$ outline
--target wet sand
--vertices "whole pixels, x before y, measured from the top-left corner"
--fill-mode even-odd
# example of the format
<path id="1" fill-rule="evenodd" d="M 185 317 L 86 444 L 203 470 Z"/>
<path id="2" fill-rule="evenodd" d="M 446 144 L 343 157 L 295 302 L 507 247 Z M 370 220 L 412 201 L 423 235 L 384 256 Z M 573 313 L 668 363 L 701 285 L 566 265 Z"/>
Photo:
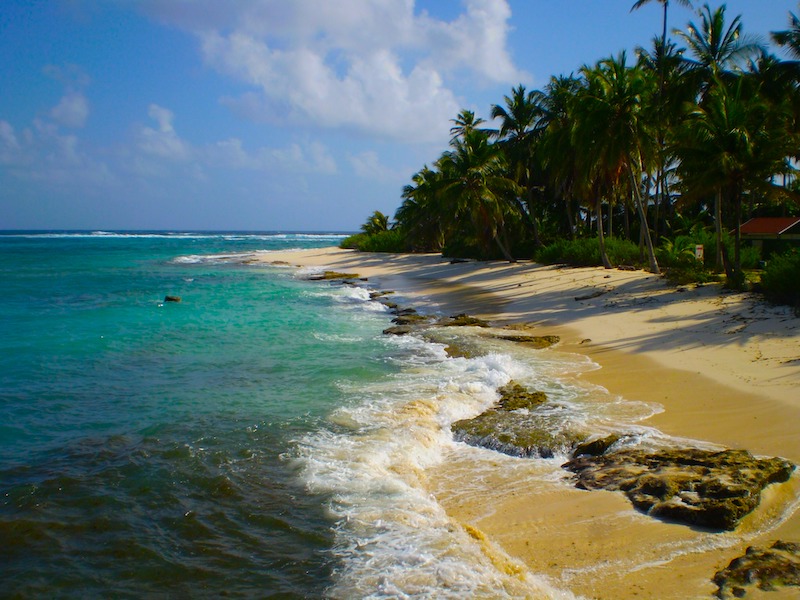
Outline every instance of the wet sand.
<path id="1" fill-rule="evenodd" d="M 468 262 L 453 264 L 437 255 L 377 255 L 330 248 L 263 255 L 259 259 L 358 274 L 383 290 L 395 290 L 419 308 L 450 314 L 464 312 L 502 323 L 535 322 L 540 335 L 557 334 L 562 340 L 559 350 L 587 355 L 601 367 L 580 377 L 627 399 L 658 403 L 664 410 L 643 423 L 668 434 L 750 451 L 756 455 L 782 456 L 800 465 L 800 321 L 788 308 L 766 305 L 753 295 L 725 292 L 718 285 L 671 287 L 662 279 L 643 272 L 543 266 L 532 263 Z M 655 520 L 633 510 L 621 493 L 582 491 L 561 486 L 534 488 L 501 471 L 464 494 L 459 487 L 459 474 L 467 478 L 470 466 L 453 458 L 429 474 L 430 488 L 454 520 L 479 531 L 512 558 L 526 564 L 532 573 L 545 574 L 555 586 L 588 598 L 709 598 L 716 588 L 710 578 L 751 545 L 767 545 L 777 539 L 800 542 L 800 516 L 796 500 L 800 494 L 800 476 L 765 491 L 760 508 L 744 519 L 733 533 L 711 533 Z M 767 597 L 800 597 L 794 590 L 784 590 Z"/>

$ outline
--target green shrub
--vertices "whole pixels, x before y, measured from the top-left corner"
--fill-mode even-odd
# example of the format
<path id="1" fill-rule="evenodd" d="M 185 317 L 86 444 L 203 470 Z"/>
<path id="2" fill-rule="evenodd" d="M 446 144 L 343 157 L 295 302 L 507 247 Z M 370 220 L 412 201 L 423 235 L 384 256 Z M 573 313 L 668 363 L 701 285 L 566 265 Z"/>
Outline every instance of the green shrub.
<path id="1" fill-rule="evenodd" d="M 773 257 L 769 262 L 761 278 L 761 289 L 766 297 L 772 302 L 800 307 L 800 254 L 796 250 L 785 254 Z"/>
<path id="2" fill-rule="evenodd" d="M 340 248 L 351 249 L 355 249 L 364 252 L 373 252 L 398 253 L 406 251 L 406 246 L 405 239 L 401 232 L 397 229 L 393 229 L 370 234 L 366 233 L 355 234 L 344 239 L 340 244 Z"/>
<path id="3" fill-rule="evenodd" d="M 568 264 L 574 266 L 602 266 L 599 247 L 599 240 L 595 238 L 583 238 L 575 240 L 559 240 L 537 251 L 535 257 L 536 261 L 545 264 Z M 628 240 L 616 238 L 605 239 L 607 255 L 612 265 L 638 265 L 640 261 L 640 254 L 638 246 Z"/>

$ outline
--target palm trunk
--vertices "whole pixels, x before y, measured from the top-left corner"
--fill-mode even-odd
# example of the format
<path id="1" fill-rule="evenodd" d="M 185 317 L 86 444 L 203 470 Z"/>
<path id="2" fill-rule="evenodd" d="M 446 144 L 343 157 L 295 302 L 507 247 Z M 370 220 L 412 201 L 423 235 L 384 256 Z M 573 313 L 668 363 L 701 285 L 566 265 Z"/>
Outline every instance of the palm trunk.
<path id="1" fill-rule="evenodd" d="M 643 206 L 640 188 L 632 169 L 629 164 L 628 170 L 640 218 L 641 228 L 648 254 L 649 264 L 650 271 L 655 274 L 660 274 L 660 270 L 655 256 L 653 244 L 649 229 L 645 210 Z"/>
<path id="2" fill-rule="evenodd" d="M 609 269 L 613 268 L 607 255 L 605 244 L 604 232 L 603 230 L 602 207 L 601 198 L 598 196 L 595 207 L 597 218 L 598 237 L 600 254 L 604 268 Z"/>
<path id="3" fill-rule="evenodd" d="M 715 195 L 714 212 L 716 245 L 715 260 L 715 269 L 716 273 L 721 273 L 723 270 L 723 258 L 722 235 L 721 211 L 722 197 L 722 191 L 720 188 Z"/>

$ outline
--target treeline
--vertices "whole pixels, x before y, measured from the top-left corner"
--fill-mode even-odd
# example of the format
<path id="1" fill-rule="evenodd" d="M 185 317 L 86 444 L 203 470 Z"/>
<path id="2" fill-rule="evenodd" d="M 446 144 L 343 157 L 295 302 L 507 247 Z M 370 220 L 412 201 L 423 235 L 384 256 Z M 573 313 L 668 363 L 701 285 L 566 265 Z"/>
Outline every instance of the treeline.
<path id="1" fill-rule="evenodd" d="M 677 43 L 666 37 L 666 0 L 656 0 L 664 6 L 664 30 L 649 49 L 638 48 L 633 59 L 624 52 L 582 67 L 576 75 L 553 76 L 542 90 L 528 90 L 520 84 L 491 109 L 489 122 L 464 109 L 452 121 L 450 145 L 432 165 L 425 165 L 405 188 L 393 221 L 377 211 L 344 246 L 370 251 L 441 252 L 452 257 L 501 258 L 604 265 L 637 264 L 655 272 L 670 270 L 726 273 L 729 285 L 743 286 L 746 270 L 765 258 L 740 243 L 739 225 L 752 216 L 790 216 L 800 214 L 795 162 L 800 154 L 800 18 L 789 12 L 789 29 L 770 33 L 772 41 L 785 49 L 790 59 L 779 59 L 757 38 L 746 35 L 739 16 L 728 21 L 725 4 L 715 10 L 705 4 L 685 30 L 675 30 Z M 693 252 L 696 244 L 705 245 L 705 264 L 698 264 Z M 789 250 L 772 246 L 771 253 Z M 633 9 L 649 2 L 638 0 Z"/>

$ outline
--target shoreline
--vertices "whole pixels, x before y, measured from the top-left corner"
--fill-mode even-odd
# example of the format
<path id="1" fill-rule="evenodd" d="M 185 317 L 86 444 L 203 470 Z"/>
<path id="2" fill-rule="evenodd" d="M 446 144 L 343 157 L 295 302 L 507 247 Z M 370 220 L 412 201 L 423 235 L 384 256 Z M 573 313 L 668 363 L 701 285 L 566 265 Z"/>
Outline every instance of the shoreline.
<path id="1" fill-rule="evenodd" d="M 446 313 L 464 312 L 499 323 L 534 322 L 538 333 L 562 336 L 557 351 L 586 355 L 601 367 L 579 377 L 627 399 L 659 403 L 665 410 L 643 422 L 670 435 L 746 449 L 757 455 L 780 456 L 800 464 L 800 321 L 789 308 L 764 305 L 752 295 L 722 292 L 718 285 L 669 287 L 662 279 L 644 272 L 544 266 L 532 263 L 462 262 L 454 264 L 438 255 L 377 255 L 333 248 L 260 254 L 256 262 L 267 264 L 280 260 L 291 265 L 359 274 L 379 284 L 381 290 L 396 290 L 412 303 Z M 432 474 L 432 491 L 453 519 L 479 531 L 513 558 L 580 595 L 595 598 L 659 597 L 664 598 L 710 597 L 715 588 L 710 578 L 750 545 L 767 545 L 777 539 L 800 542 L 800 517 L 797 513 L 798 477 L 766 491 L 761 506 L 733 532 L 714 535 L 708 551 L 680 552 L 696 533 L 684 526 L 664 523 L 633 512 L 622 493 L 564 490 L 531 500 L 523 494 L 499 495 L 492 491 L 515 483 L 500 480 L 488 483 L 484 494 L 465 500 Z M 649 558 L 649 565 L 630 573 L 621 572 L 634 555 Z M 747 531 L 772 520 L 780 521 L 777 527 L 750 538 Z M 792 513 L 778 520 L 776 513 L 788 510 Z"/>

